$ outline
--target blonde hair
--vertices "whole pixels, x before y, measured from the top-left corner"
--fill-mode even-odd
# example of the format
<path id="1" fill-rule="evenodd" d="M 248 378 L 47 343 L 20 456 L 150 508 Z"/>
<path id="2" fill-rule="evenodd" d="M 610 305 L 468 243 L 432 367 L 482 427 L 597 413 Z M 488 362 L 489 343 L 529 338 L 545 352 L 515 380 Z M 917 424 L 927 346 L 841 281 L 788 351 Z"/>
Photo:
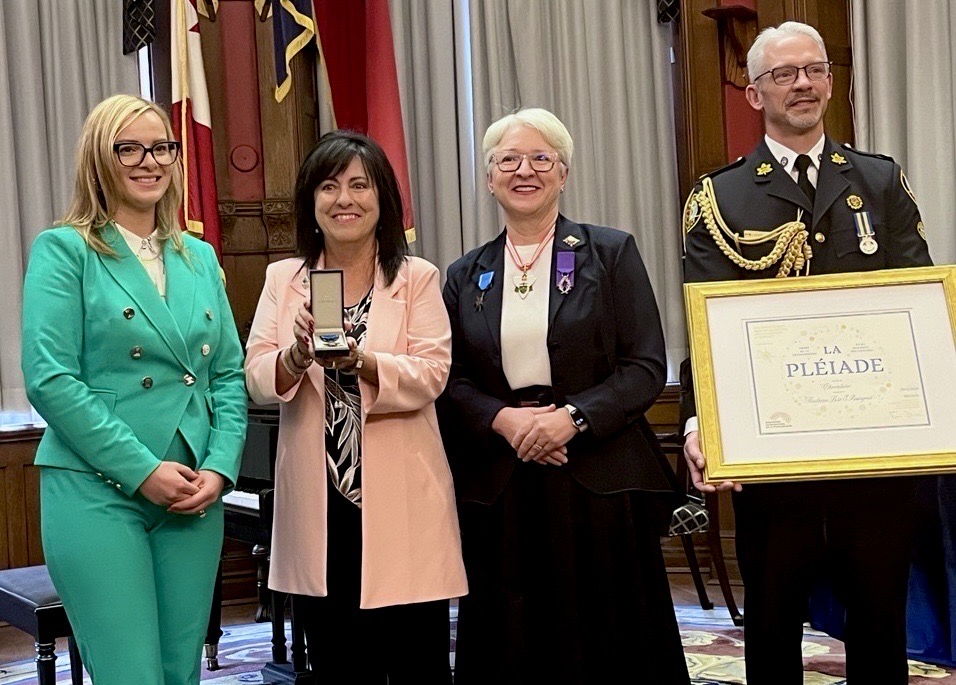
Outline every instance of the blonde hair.
<path id="1" fill-rule="evenodd" d="M 490 125 L 486 131 L 482 144 L 486 167 L 490 165 L 493 151 L 508 132 L 514 127 L 524 125 L 536 129 L 546 141 L 550 145 L 558 152 L 560 160 L 566 167 L 570 167 L 573 150 L 573 141 L 570 134 L 564 124 L 551 112 L 542 108 L 522 108 L 498 120 Z"/>
<path id="2" fill-rule="evenodd" d="M 134 95 L 119 94 L 111 96 L 94 107 L 85 121 L 76 154 L 75 184 L 71 203 L 64 217 L 57 224 L 73 226 L 83 237 L 90 248 L 100 253 L 114 255 L 115 251 L 102 239 L 101 230 L 113 220 L 119 202 L 120 192 L 113 144 L 122 130 L 138 117 L 148 112 L 154 113 L 162 120 L 168 139 L 173 140 L 172 128 L 168 115 L 157 105 Z M 175 249 L 180 252 L 185 249 L 178 220 L 182 199 L 183 177 L 181 157 L 170 168 L 171 184 L 156 206 L 156 222 L 159 240 L 172 240 Z"/>

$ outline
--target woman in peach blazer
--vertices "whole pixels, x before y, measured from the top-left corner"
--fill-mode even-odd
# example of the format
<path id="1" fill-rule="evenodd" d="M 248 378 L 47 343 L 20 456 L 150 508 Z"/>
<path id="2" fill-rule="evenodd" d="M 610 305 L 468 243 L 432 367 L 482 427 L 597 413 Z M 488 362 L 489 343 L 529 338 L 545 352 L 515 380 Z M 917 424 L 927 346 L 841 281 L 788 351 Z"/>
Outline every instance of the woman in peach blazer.
<path id="1" fill-rule="evenodd" d="M 270 264 L 248 342 L 245 368 L 250 394 L 257 403 L 280 403 L 280 423 L 276 467 L 276 491 L 269 587 L 293 594 L 295 616 L 304 625 L 312 666 L 329 682 L 450 684 L 448 600 L 467 593 L 452 480 L 439 434 L 434 403 L 446 384 L 450 365 L 450 326 L 440 292 L 438 269 L 424 260 L 407 256 L 400 196 L 393 171 L 379 145 L 357 133 L 335 131 L 324 136 L 300 167 L 295 196 L 299 257 Z M 307 307 L 309 267 L 343 269 L 349 356 L 313 363 L 312 337 L 313 321 Z"/>

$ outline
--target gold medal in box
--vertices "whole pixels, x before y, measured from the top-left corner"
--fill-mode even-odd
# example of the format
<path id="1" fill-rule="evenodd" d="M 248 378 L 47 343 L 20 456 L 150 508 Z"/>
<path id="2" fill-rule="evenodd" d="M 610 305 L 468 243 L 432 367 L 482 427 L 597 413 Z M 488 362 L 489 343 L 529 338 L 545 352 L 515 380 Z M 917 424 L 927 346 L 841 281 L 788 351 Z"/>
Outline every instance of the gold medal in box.
<path id="1" fill-rule="evenodd" d="M 344 283 L 342 270 L 333 269 L 309 270 L 311 298 L 311 311 L 314 321 L 313 345 L 315 357 L 319 359 L 346 356 L 350 353 L 344 330 Z"/>

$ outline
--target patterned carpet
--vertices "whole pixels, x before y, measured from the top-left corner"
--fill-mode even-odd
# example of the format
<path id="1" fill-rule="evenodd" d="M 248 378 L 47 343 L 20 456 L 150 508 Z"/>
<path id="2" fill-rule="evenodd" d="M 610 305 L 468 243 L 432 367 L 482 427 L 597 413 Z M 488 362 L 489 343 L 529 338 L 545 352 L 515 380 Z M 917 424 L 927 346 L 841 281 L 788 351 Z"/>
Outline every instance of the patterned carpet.
<path id="1" fill-rule="evenodd" d="M 694 685 L 744 685 L 743 630 L 733 625 L 725 609 L 705 611 L 697 607 L 676 607 L 688 668 Z M 202 685 L 257 685 L 263 682 L 259 672 L 263 664 L 271 658 L 270 626 L 264 624 L 247 624 L 228 627 L 220 643 L 219 658 L 221 669 L 211 673 L 203 669 Z M 805 674 L 804 685 L 841 685 L 847 682 L 844 676 L 842 643 L 808 629 L 805 633 L 803 646 Z M 910 661 L 910 685 L 956 685 L 956 672 L 941 667 Z M 26 660 L 0 666 L 0 685 L 23 685 L 36 683 L 35 667 L 32 660 Z M 57 660 L 58 683 L 70 683 L 68 655 L 62 653 Z M 453 620 L 457 618 L 453 607 Z"/>

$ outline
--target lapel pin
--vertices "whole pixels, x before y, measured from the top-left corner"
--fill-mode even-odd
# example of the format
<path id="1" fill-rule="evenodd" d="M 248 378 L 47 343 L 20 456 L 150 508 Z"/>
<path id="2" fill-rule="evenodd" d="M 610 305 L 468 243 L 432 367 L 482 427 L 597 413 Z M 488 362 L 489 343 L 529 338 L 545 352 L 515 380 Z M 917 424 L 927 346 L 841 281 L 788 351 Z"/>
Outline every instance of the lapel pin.
<path id="1" fill-rule="evenodd" d="M 842 165 L 847 163 L 846 158 L 841 155 L 837 152 L 833 152 L 830 157 L 831 162 L 837 165 Z"/>
<path id="2" fill-rule="evenodd" d="M 849 207 L 853 210 L 860 210 L 863 206 L 863 200 L 858 195 L 852 194 L 846 198 L 846 202 Z"/>
<path id="3" fill-rule="evenodd" d="M 579 239 L 572 235 L 568 235 L 568 236 L 564 238 L 562 242 L 563 242 L 570 247 L 573 248 L 580 243 Z"/>
<path id="4" fill-rule="evenodd" d="M 766 176 L 772 172 L 773 168 L 771 164 L 767 162 L 764 162 L 756 168 L 756 174 L 759 176 Z"/>

